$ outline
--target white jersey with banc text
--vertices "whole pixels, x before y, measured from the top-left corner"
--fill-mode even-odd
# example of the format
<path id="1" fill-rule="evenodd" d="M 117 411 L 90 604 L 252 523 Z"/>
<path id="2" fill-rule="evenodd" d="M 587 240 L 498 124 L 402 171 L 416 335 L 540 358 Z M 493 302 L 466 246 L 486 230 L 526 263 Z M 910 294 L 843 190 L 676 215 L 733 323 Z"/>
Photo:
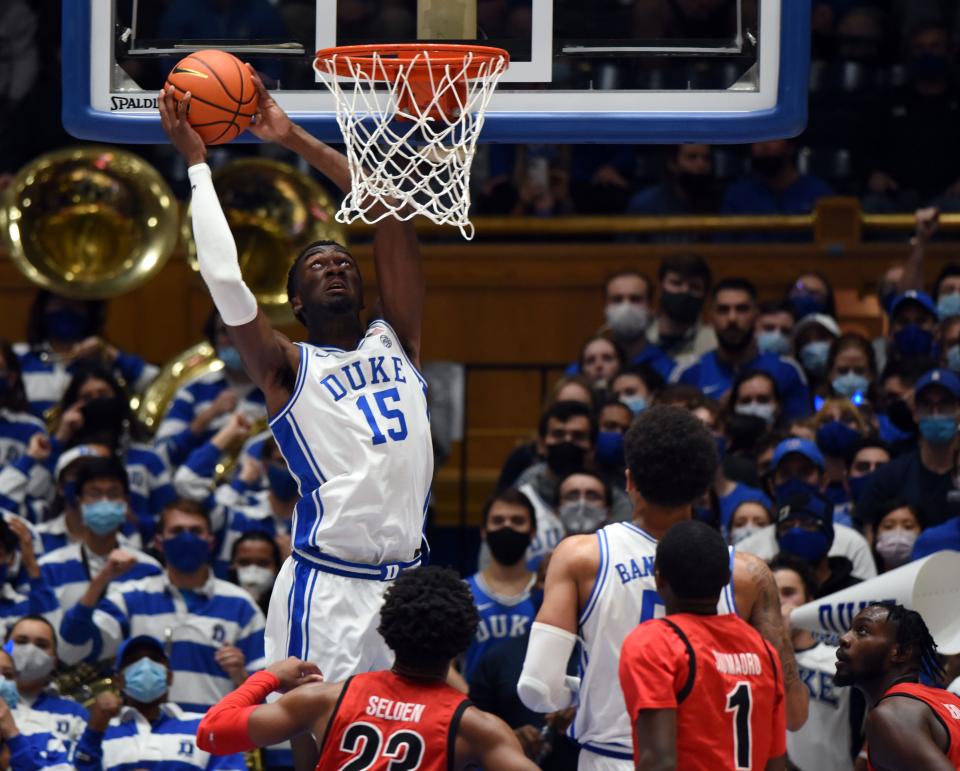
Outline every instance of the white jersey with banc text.
<path id="1" fill-rule="evenodd" d="M 420 544 L 433 473 L 433 456 L 425 381 L 408 358 L 395 331 L 385 320 L 372 321 L 357 348 L 349 351 L 300 343 L 301 361 L 291 399 L 269 423 L 288 466 L 299 483 L 300 499 L 295 509 L 292 536 L 294 549 L 313 561 L 334 558 L 333 569 L 337 573 L 336 561 L 369 565 L 413 560 Z"/>
<path id="2" fill-rule="evenodd" d="M 665 616 L 665 606 L 655 587 L 654 568 L 657 540 L 633 523 L 620 521 L 597 531 L 600 553 L 600 561 L 593 589 L 579 617 L 579 633 L 582 640 L 579 703 L 570 734 L 583 748 L 597 754 L 630 762 L 624 766 L 632 768 L 633 755 L 632 732 L 619 679 L 620 652 L 625 638 L 640 622 Z M 732 581 L 721 593 L 717 611 L 722 614 L 736 612 Z M 733 551 L 731 547 L 730 556 L 732 569 Z"/>

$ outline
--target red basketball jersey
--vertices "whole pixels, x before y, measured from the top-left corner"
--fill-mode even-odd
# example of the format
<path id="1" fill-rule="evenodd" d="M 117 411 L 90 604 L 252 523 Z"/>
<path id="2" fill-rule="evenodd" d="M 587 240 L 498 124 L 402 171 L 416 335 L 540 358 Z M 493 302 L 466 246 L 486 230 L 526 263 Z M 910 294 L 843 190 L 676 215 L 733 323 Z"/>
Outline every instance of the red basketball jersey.
<path id="1" fill-rule="evenodd" d="M 939 722 L 943 725 L 948 735 L 948 744 L 946 755 L 955 768 L 960 768 L 960 698 L 946 690 L 922 685 L 918 683 L 899 683 L 888 689 L 880 701 L 892 696 L 904 696 L 924 702 L 934 713 Z M 869 759 L 869 744 L 868 746 L 868 770 L 876 771 Z"/>
<path id="2" fill-rule="evenodd" d="M 707 616 L 675 613 L 663 619 L 648 621 L 638 626 L 625 640 L 620 657 L 620 679 L 632 727 L 642 709 L 677 709 L 677 768 L 687 771 L 715 771 L 722 769 L 757 771 L 764 769 L 768 760 L 786 754 L 785 702 L 781 666 L 776 652 L 755 629 L 735 615 Z M 634 756 L 640 754 L 634 729 Z"/>
<path id="3" fill-rule="evenodd" d="M 419 771 L 448 771 L 452 766 L 455 740 L 461 715 L 470 703 L 462 693 L 439 681 L 420 681 L 399 676 L 389 670 L 357 675 L 347 680 L 327 727 L 316 771 L 341 771 L 347 768 L 361 768 L 367 771 L 385 771 L 389 768 L 407 768 Z"/>

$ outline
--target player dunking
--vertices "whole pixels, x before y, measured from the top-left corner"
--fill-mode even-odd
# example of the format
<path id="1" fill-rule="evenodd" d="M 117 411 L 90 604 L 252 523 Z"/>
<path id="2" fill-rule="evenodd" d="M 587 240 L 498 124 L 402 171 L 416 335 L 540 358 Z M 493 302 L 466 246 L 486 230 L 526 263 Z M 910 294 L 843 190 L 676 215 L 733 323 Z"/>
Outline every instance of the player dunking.
<path id="1" fill-rule="evenodd" d="M 172 92 L 161 92 L 159 103 L 163 127 L 190 167 L 193 226 L 200 270 L 250 378 L 264 393 L 273 434 L 301 493 L 293 517 L 291 557 L 282 566 L 272 593 L 264 642 L 267 662 L 294 656 L 317 663 L 327 679 L 340 680 L 356 672 L 387 668 L 394 658 L 377 631 L 379 611 L 387 582 L 420 563 L 423 522 L 431 485 L 433 458 L 426 399 L 426 385 L 418 371 L 424 288 L 417 240 L 412 224 L 387 217 L 376 226 L 373 249 L 380 296 L 377 317 L 364 329 L 360 320 L 364 287 L 356 261 L 342 246 L 328 241 L 311 244 L 298 255 L 288 275 L 288 294 L 295 317 L 306 326 L 309 343 L 294 344 L 272 328 L 241 276 L 236 245 L 216 195 L 202 140 L 186 121 L 189 94 L 178 106 Z M 297 153 L 346 192 L 351 184 L 346 158 L 296 126 L 270 96 L 254 72 L 260 108 L 253 133 Z"/>
<path id="2" fill-rule="evenodd" d="M 865 727 L 869 769 L 876 771 L 947 771 L 960 768 L 960 698 L 948 691 L 919 684 L 921 672 L 934 684 L 941 680 L 943 673 L 937 658 L 936 646 L 925 623 L 920 615 L 899 605 L 873 604 L 860 611 L 853 619 L 850 630 L 841 637 L 834 680 L 836 686 L 856 686 L 865 696 L 870 710 Z"/>
<path id="3" fill-rule="evenodd" d="M 666 618 L 650 620 L 636 627 L 623 644 L 619 665 L 620 681 L 633 731 L 637 771 L 713 771 L 726 768 L 747 771 L 781 771 L 786 768 L 786 738 L 784 694 L 780 662 L 773 648 L 759 633 L 734 614 L 717 615 L 718 598 L 730 581 L 728 549 L 719 533 L 702 522 L 690 520 L 675 524 L 657 544 L 655 563 L 656 586 L 666 605 Z"/>
<path id="4" fill-rule="evenodd" d="M 544 601 L 532 629 L 518 692 L 525 705 L 541 713 L 553 712 L 570 706 L 575 696 L 566 679 L 566 666 L 579 634 L 583 641 L 578 706 L 571 734 L 582 746 L 578 769 L 594 771 L 627 771 L 633 768 L 632 732 L 618 678 L 618 662 L 623 641 L 639 622 L 662 616 L 665 608 L 655 586 L 653 567 L 657 542 L 675 523 L 691 518 L 691 506 L 714 480 L 718 462 L 714 438 L 694 415 L 677 407 L 655 407 L 641 413 L 625 436 L 627 489 L 635 505 L 633 522 L 612 524 L 594 534 L 563 539 L 554 553 L 547 572 Z M 806 719 L 808 692 L 798 675 L 795 659 L 783 626 L 776 583 L 767 565 L 752 555 L 737 553 L 732 557 L 733 579 L 721 594 L 719 613 L 738 613 L 774 645 L 783 665 L 788 727 L 799 727 Z"/>
<path id="5" fill-rule="evenodd" d="M 432 566 L 402 575 L 388 589 L 381 613 L 380 632 L 397 657 L 392 670 L 357 675 L 341 683 L 321 683 L 313 665 L 291 658 L 258 673 L 208 712 L 198 729 L 198 746 L 217 755 L 248 750 L 310 732 L 316 739 L 321 753 L 317 771 L 352 768 L 379 771 L 406 769 L 429 771 L 483 767 L 492 771 L 534 771 L 538 767 L 525 757 L 517 738 L 503 721 L 472 706 L 463 694 L 444 683 L 451 660 L 465 651 L 474 636 L 479 620 L 469 588 L 453 571 Z M 278 702 L 257 706 L 273 690 L 290 690 Z"/>

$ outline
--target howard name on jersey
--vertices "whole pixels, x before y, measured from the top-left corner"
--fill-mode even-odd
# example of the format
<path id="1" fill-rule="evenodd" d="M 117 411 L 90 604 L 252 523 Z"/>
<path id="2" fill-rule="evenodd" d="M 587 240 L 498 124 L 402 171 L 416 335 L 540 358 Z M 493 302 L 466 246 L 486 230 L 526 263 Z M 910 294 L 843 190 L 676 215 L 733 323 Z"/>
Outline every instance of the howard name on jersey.
<path id="1" fill-rule="evenodd" d="M 301 498 L 294 513 L 293 546 L 307 556 L 318 553 L 354 563 L 375 564 L 413 559 L 420 542 L 433 471 L 433 459 L 425 381 L 407 357 L 395 332 L 384 320 L 373 321 L 356 349 L 349 351 L 300 343 L 301 362 L 291 400 L 270 422 L 279 447 L 299 485 Z"/>

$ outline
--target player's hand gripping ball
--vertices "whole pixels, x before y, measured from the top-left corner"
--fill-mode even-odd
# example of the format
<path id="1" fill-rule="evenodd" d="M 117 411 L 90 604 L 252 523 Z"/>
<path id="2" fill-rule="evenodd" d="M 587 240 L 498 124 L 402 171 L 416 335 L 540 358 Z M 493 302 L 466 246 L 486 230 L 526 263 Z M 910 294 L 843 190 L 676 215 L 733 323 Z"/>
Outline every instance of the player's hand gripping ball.
<path id="1" fill-rule="evenodd" d="M 173 86 L 178 103 L 187 92 L 191 93 L 187 120 L 207 145 L 223 144 L 232 140 L 245 131 L 258 110 L 258 94 L 249 69 L 233 55 L 220 50 L 203 50 L 191 54 L 176 64 L 168 76 L 165 88 Z"/>

